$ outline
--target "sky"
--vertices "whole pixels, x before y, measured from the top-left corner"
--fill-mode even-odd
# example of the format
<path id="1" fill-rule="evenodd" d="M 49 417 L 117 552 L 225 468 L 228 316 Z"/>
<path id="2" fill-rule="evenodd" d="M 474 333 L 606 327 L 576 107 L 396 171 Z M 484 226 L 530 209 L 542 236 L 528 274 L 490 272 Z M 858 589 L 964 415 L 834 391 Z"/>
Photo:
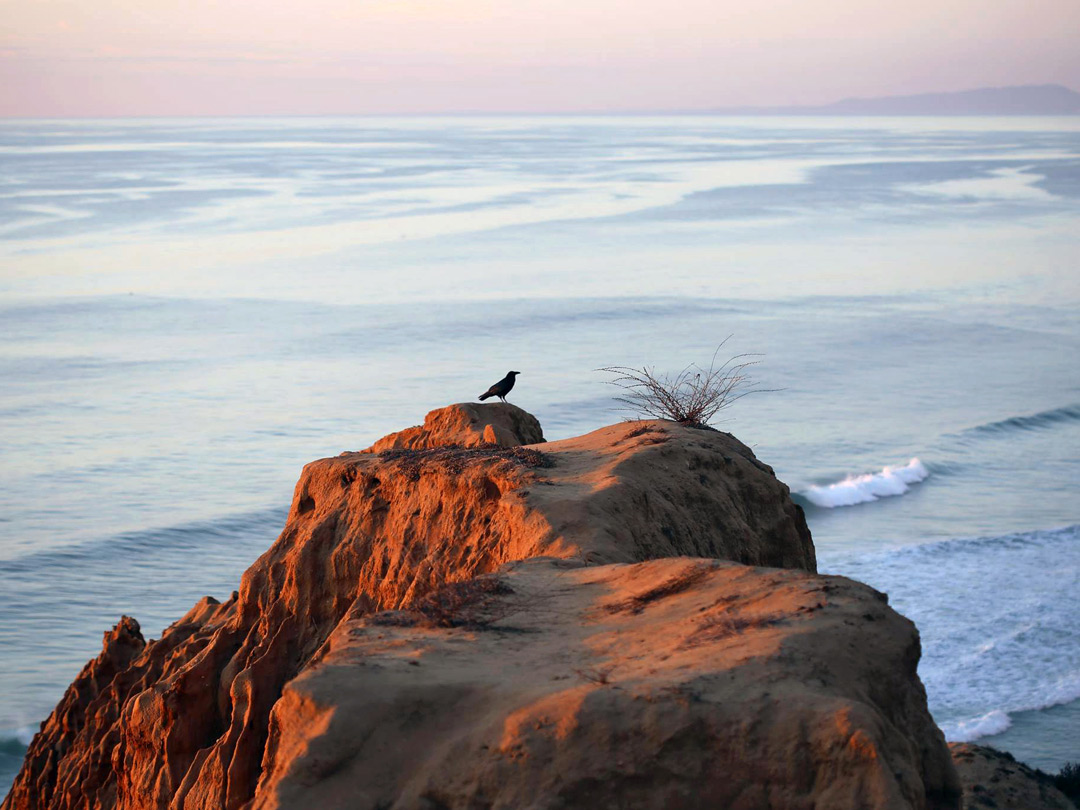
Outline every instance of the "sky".
<path id="1" fill-rule="evenodd" d="M 1022 84 L 1058 83 L 1080 90 L 1080 0 L 768 0 L 296 0 L 0 0 L 0 116 L 230 115 L 273 114 L 395 114 L 451 112 L 608 112 L 828 103 L 845 97 L 890 95 Z"/>

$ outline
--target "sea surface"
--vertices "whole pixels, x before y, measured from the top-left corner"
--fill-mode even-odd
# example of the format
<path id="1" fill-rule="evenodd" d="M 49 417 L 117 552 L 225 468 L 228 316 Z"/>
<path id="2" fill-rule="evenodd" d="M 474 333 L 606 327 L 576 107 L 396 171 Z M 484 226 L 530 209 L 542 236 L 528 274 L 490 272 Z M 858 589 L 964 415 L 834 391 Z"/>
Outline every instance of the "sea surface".
<path id="1" fill-rule="evenodd" d="M 752 446 L 805 505 L 823 572 L 851 575 L 880 589 L 920 628 L 929 707 L 949 739 L 986 741 L 1051 772 L 1080 751 L 1080 118 L 470 118 L 52 120 L 0 122 L 0 793 L 10 785 L 27 741 L 121 614 L 134 615 L 152 638 L 206 593 L 223 599 L 280 531 L 300 467 L 309 460 L 365 447 L 387 432 L 420 422 L 428 409 L 474 398 L 511 368 L 522 372 L 510 400 L 538 416 L 549 439 L 569 437 L 624 418 L 601 366 L 625 365 L 673 372 L 721 353 L 762 353 L 753 376 L 762 391 L 735 402 L 719 425 Z"/>

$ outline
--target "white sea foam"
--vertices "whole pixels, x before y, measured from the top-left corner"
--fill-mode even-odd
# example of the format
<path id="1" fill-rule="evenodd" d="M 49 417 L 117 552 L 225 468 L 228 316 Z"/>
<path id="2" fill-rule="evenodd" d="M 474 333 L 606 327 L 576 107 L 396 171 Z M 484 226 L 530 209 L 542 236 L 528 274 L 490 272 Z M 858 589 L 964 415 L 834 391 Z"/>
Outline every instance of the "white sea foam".
<path id="1" fill-rule="evenodd" d="M 889 594 L 889 604 L 917 624 L 923 652 L 918 671 L 927 691 L 929 708 L 949 741 L 964 742 L 999 734 L 1009 729 L 1018 713 L 1042 710 L 1080 700 L 1080 595 L 1075 584 L 1080 565 L 1080 523 L 1063 527 L 983 537 L 956 538 L 913 546 L 850 554 L 819 552 L 819 569 L 864 581 Z"/>
<path id="2" fill-rule="evenodd" d="M 802 493 L 806 498 L 819 507 L 830 508 L 853 505 L 875 501 L 881 498 L 901 495 L 908 492 L 911 484 L 919 483 L 929 477 L 930 473 L 918 458 L 912 458 L 906 465 L 897 467 L 887 466 L 877 473 L 849 476 L 839 482 L 828 485 L 811 487 Z"/>
<path id="3" fill-rule="evenodd" d="M 1054 195 L 1034 184 L 1046 179 L 1044 175 L 1029 171 L 1031 167 L 999 169 L 989 172 L 987 176 L 949 180 L 937 182 L 909 185 L 905 187 L 917 193 L 957 198 L 975 198 L 1033 200 L 1047 200 L 1054 199 Z"/>
<path id="4" fill-rule="evenodd" d="M 980 716 L 963 720 L 942 724 L 941 729 L 949 742 L 969 742 L 986 736 L 990 736 L 1004 732 L 1013 724 L 1007 712 L 996 709 Z"/>
<path id="5" fill-rule="evenodd" d="M 1023 696 L 1001 708 L 996 708 L 982 715 L 948 722 L 942 722 L 940 727 L 949 742 L 967 742 L 1002 733 L 1012 726 L 1011 713 L 1044 709 L 1073 702 L 1080 698 L 1080 677 L 1074 676 L 1063 678 L 1052 684 L 1044 684 L 1037 696 L 1030 696 L 1026 701 Z"/>

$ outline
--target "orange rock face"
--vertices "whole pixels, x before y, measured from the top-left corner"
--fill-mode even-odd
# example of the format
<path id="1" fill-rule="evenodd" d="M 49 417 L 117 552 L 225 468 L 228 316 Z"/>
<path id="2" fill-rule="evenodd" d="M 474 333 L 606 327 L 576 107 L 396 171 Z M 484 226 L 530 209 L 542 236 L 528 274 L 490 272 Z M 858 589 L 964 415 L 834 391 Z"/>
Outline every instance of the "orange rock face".
<path id="1" fill-rule="evenodd" d="M 512 564 L 501 573 L 502 592 L 475 605 L 458 598 L 431 612 L 347 616 L 330 637 L 317 663 L 288 684 L 272 713 L 269 743 L 253 808 L 550 808 L 838 808 L 956 808 L 958 789 L 941 733 L 926 712 L 925 695 L 916 675 L 920 642 L 912 624 L 888 608 L 883 595 L 847 579 L 687 558 L 588 567 L 548 558 Z"/>
<path id="2" fill-rule="evenodd" d="M 535 557 L 562 559 L 572 572 L 679 556 L 712 558 L 757 566 L 796 569 L 809 582 L 815 569 L 814 548 L 800 509 L 790 501 L 788 490 L 750 450 L 727 434 L 661 422 L 621 423 L 575 439 L 527 447 L 497 446 L 541 437 L 512 405 L 457 405 L 429 415 L 421 434 L 396 434 L 365 452 L 316 461 L 304 468 L 282 536 L 244 573 L 238 594 L 222 605 L 206 598 L 154 642 L 144 645 L 133 620 L 126 619 L 107 637 L 104 652 L 81 673 L 28 749 L 25 765 L 2 808 L 235 809 L 253 801 L 264 806 L 312 807 L 280 799 L 294 758 L 303 758 L 318 728 L 331 729 L 323 696 L 284 688 L 342 651 L 340 636 L 380 611 L 414 608 L 445 588 Z M 864 702 L 879 714 L 848 713 L 845 727 L 824 737 L 843 763 L 874 760 L 903 766 L 902 797 L 946 795 L 951 767 L 942 742 L 925 731 L 930 721 L 916 676 L 917 638 L 906 624 L 898 643 L 906 692 L 871 692 Z M 568 711 L 557 714 L 566 730 L 596 718 Z M 821 707 L 797 716 L 835 719 L 842 714 Z M 482 440 L 492 424 L 514 432 Z M 823 732 L 809 725 L 791 740 Z M 836 653 L 856 658 L 863 653 L 855 646 Z M 635 654 L 648 662 L 649 640 Z M 702 662 L 702 679 L 719 675 Z M 398 767 L 409 761 L 410 751 L 400 749 Z M 911 807 L 938 806 L 912 799 Z M 805 780 L 826 778 L 816 769 Z M 904 745 L 919 753 L 895 754 Z M 783 755 L 797 756 L 793 741 Z"/>
<path id="3" fill-rule="evenodd" d="M 465 447 L 492 446 L 511 447 L 545 442 L 540 424 L 531 414 L 509 403 L 495 403 L 487 404 L 461 403 L 450 407 L 438 409 L 427 414 L 423 425 L 390 434 L 377 441 L 367 452 L 380 452 L 392 449 L 425 449 L 434 447 L 455 445 Z"/>

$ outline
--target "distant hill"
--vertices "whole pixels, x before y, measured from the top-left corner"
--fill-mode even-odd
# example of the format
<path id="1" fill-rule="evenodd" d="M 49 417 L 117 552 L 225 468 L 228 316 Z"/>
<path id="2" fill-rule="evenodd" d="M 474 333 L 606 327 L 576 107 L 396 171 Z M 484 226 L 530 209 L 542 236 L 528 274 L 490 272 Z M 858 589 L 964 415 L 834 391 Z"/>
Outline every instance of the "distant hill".
<path id="1" fill-rule="evenodd" d="M 816 108 L 818 112 L 825 114 L 946 115 L 1047 115 L 1080 114 L 1080 94 L 1060 85 L 1026 85 L 998 88 L 986 88 L 957 92 L 923 94 L 874 98 L 852 98 Z"/>
<path id="2" fill-rule="evenodd" d="M 723 110 L 718 112 L 750 114 L 825 115 L 1065 115 L 1080 114 L 1080 94 L 1064 86 L 1048 84 L 975 89 L 966 91 L 869 98 L 850 98 L 822 106 L 773 107 L 746 108 Z"/>

